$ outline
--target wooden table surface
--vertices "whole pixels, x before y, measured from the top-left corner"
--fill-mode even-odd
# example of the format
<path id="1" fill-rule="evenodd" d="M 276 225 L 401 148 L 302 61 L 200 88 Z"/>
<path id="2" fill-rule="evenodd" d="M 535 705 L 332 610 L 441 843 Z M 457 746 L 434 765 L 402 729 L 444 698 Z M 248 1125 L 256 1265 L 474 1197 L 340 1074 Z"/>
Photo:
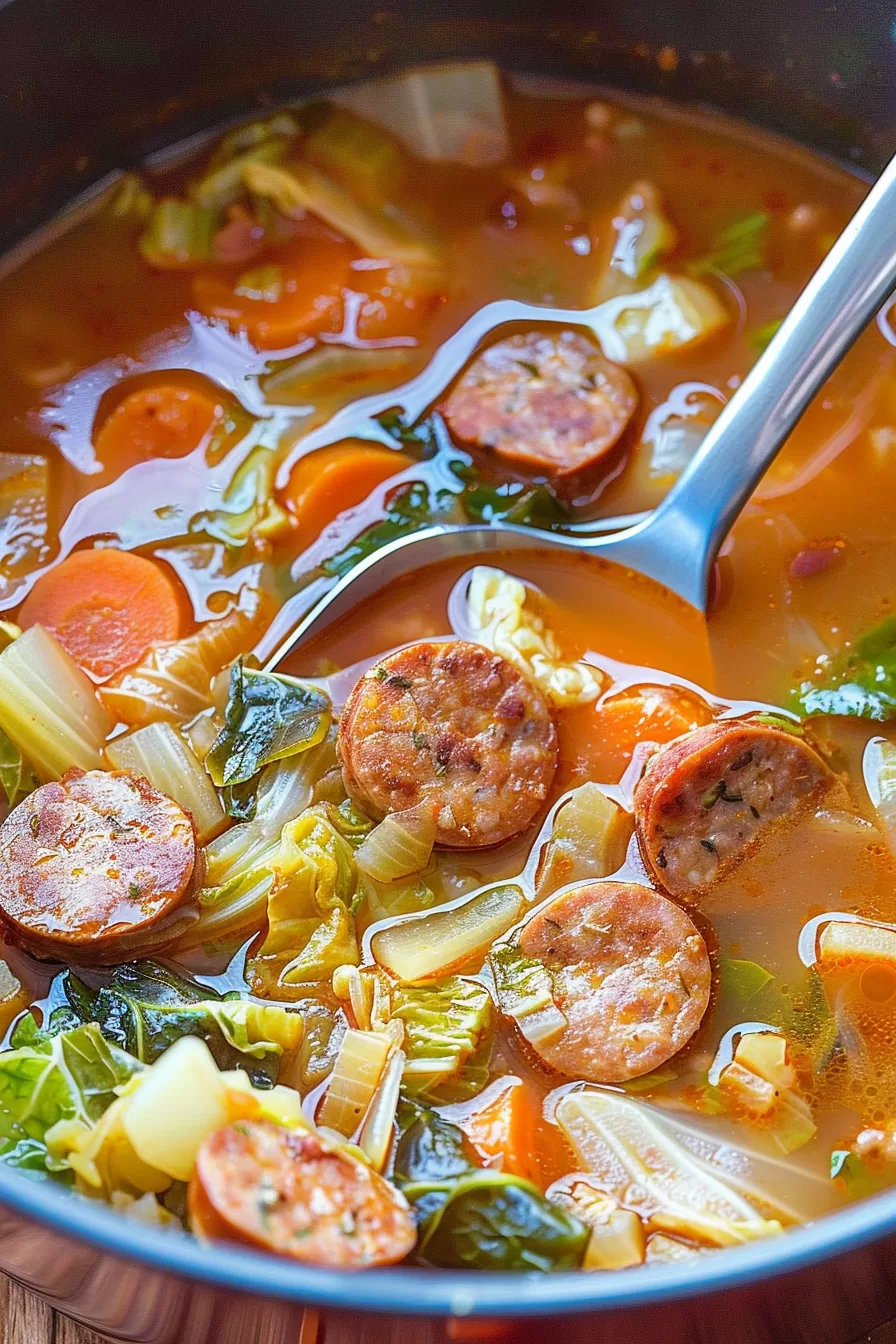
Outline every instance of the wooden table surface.
<path id="1" fill-rule="evenodd" d="M 24 1289 L 0 1276 L 0 1344 L 107 1344 L 98 1335 L 74 1324 L 49 1308 Z M 854 1341 L 849 1344 L 896 1344 L 896 1320 Z M 717 1343 L 724 1344 L 724 1332 L 720 1332 Z M 703 1336 L 704 1344 L 716 1344 L 707 1337 Z M 187 1339 L 180 1344 L 191 1344 Z"/>

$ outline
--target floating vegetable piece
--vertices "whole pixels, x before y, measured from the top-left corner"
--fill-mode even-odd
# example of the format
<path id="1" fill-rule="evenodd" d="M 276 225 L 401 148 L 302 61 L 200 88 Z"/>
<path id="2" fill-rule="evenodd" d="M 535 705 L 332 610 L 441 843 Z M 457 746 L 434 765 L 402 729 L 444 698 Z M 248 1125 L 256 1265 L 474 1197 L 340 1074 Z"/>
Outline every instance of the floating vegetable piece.
<path id="1" fill-rule="evenodd" d="M 860 717 L 878 721 L 886 721 L 896 716 L 896 617 L 891 616 L 854 641 L 852 647 L 819 665 L 813 680 L 804 680 L 794 694 L 795 706 L 806 716 L 831 714 Z"/>
<path id="2" fill-rule="evenodd" d="M 83 1025 L 50 1037 L 38 1030 L 34 1018 L 28 1015 L 14 1033 L 13 1048 L 0 1053 L 0 1161 L 26 1140 L 43 1145 L 49 1130 L 61 1122 L 73 1122 L 90 1129 L 116 1099 L 116 1090 L 142 1068 L 139 1062 L 105 1040 L 96 1024 Z M 53 1159 L 44 1152 L 44 1170 L 52 1170 Z"/>
<path id="3" fill-rule="evenodd" d="M 513 1019 L 525 1039 L 536 1048 L 549 1045 L 559 1039 L 568 1026 L 568 1020 L 554 1001 L 553 983 L 549 971 L 541 961 L 524 956 L 517 944 L 512 942 L 494 947 L 489 955 L 489 966 L 493 975 L 498 999 L 502 1012 Z"/>
<path id="4" fill-rule="evenodd" d="M 30 1003 L 31 996 L 10 968 L 6 961 L 0 960 L 0 1033 L 5 1033 L 14 1020 Z"/>
<path id="5" fill-rule="evenodd" d="M 622 866 L 633 830 L 632 816 L 614 802 L 594 783 L 588 782 L 575 789 L 556 814 L 550 837 L 539 866 L 537 882 L 537 895 L 546 896 L 567 883 L 605 877 L 615 872 Z"/>
<path id="6" fill-rule="evenodd" d="M 231 1119 L 226 1085 L 206 1045 L 195 1038 L 187 1037 L 173 1044 L 154 1066 L 133 1097 L 122 1119 L 123 1127 L 137 1154 L 149 1165 L 178 1180 L 188 1180 L 192 1174 L 199 1148 L 206 1135 L 226 1124 Z"/>
<path id="7" fill-rule="evenodd" d="M 43 782 L 58 779 L 70 768 L 78 767 L 86 771 L 102 767 L 101 753 L 113 722 L 98 698 L 93 684 L 58 642 L 37 624 L 0 652 L 0 728 Z"/>
<path id="8" fill-rule="evenodd" d="M 720 985 L 721 991 L 742 1002 L 749 1001 L 764 989 L 774 978 L 772 974 L 755 962 L 722 956 L 720 960 Z"/>
<path id="9" fill-rule="evenodd" d="M 214 167 L 190 187 L 189 196 L 193 204 L 207 210 L 221 210 L 239 199 L 245 193 L 244 174 L 246 166 L 253 163 L 277 163 L 286 157 L 291 145 L 288 138 L 277 135 L 262 141 L 223 163 Z"/>
<path id="10" fill-rule="evenodd" d="M 21 752 L 0 728 L 0 784 L 10 810 L 37 787 L 40 782 L 25 762 Z"/>
<path id="11" fill-rule="evenodd" d="M 325 560 L 320 568 L 330 577 L 341 577 L 381 547 L 434 521 L 439 511 L 447 508 L 453 497 L 442 491 L 437 497 L 425 483 L 414 481 L 398 486 L 386 501 L 384 518 L 362 533 L 341 551 Z"/>
<path id="12" fill-rule="evenodd" d="M 224 491 L 220 507 L 211 513 L 200 515 L 192 524 L 230 547 L 242 546 L 251 539 L 275 538 L 289 530 L 290 522 L 288 515 L 273 496 L 278 459 L 275 451 L 263 445 L 257 445 L 245 458 Z"/>
<path id="13" fill-rule="evenodd" d="M 392 882 L 418 872 L 425 868 L 431 857 L 436 831 L 435 813 L 433 808 L 419 805 L 401 812 L 390 813 L 368 833 L 355 853 L 355 862 L 360 870 L 380 882 Z"/>
<path id="14" fill-rule="evenodd" d="M 537 1179 L 537 1158 L 544 1150 L 544 1134 L 536 1134 L 539 1115 L 528 1086 L 518 1077 L 505 1075 L 498 1082 L 499 1091 L 495 1095 L 495 1085 L 490 1086 L 481 1099 L 481 1107 L 467 1112 L 457 1120 L 460 1128 L 481 1159 L 490 1167 L 532 1181 Z"/>
<path id="15" fill-rule="evenodd" d="M 150 266 L 164 270 L 190 270 L 214 260 L 213 237 L 223 218 L 219 210 L 169 197 L 155 203 L 147 219 L 145 228 L 138 242 L 140 253 Z"/>
<path id="16" fill-rule="evenodd" d="M 296 987 L 328 978 L 338 966 L 358 964 L 359 954 L 350 906 L 357 882 L 351 846 L 326 818 L 326 810 L 314 807 L 283 827 L 279 848 L 269 864 L 275 876 L 268 895 L 268 933 L 259 951 L 246 963 L 251 985 L 256 992 L 280 998 Z"/>
<path id="17" fill-rule="evenodd" d="M 207 773 L 181 732 L 170 724 L 162 722 L 152 724 L 113 740 L 106 748 L 106 756 L 114 768 L 145 776 L 155 788 L 175 799 L 192 817 L 200 844 L 205 844 L 227 826 L 227 818 Z"/>
<path id="18" fill-rule="evenodd" d="M 376 961 L 402 982 L 414 983 L 435 979 L 456 969 L 480 965 L 493 942 L 508 930 L 520 918 L 525 902 L 522 891 L 514 885 L 500 885 L 476 894 L 450 907 L 405 920 L 373 935 L 371 949 Z"/>
<path id="19" fill-rule="evenodd" d="M 609 1092 L 583 1091 L 566 1093 L 556 1106 L 556 1117 L 584 1169 L 594 1174 L 609 1193 L 650 1220 L 650 1226 L 676 1232 L 709 1245 L 733 1245 L 780 1233 L 780 1223 L 762 1218 L 754 1207 L 697 1161 L 659 1126 L 644 1105 Z"/>
<path id="20" fill-rule="evenodd" d="M 372 121 L 334 103 L 323 103 L 303 110 L 303 121 L 307 129 L 302 145 L 302 157 L 321 171 L 339 180 L 353 196 L 369 207 L 381 207 L 388 204 L 407 178 L 409 167 L 408 157 L 400 143 Z"/>
<path id="21" fill-rule="evenodd" d="M 232 668 L 224 729 L 206 757 L 205 766 L 217 786 L 240 784 L 249 780 L 265 766 L 316 746 L 325 738 L 331 722 L 331 704 L 325 693 L 292 677 L 252 670 L 239 658 Z"/>
<path id="22" fill-rule="evenodd" d="M 582 1267 L 589 1270 L 608 1270 L 628 1268 L 644 1263 L 646 1256 L 646 1242 L 644 1225 L 640 1217 L 631 1210 L 621 1208 L 616 1200 L 597 1189 L 582 1177 L 574 1177 L 555 1183 L 550 1190 L 551 1199 L 567 1208 L 592 1229 Z"/>
<path id="23" fill-rule="evenodd" d="M 594 330 L 606 358 L 622 363 L 630 363 L 671 353 L 709 338 L 729 323 L 728 313 L 712 290 L 702 282 L 689 277 L 662 274 L 646 289 L 605 301 L 594 314 Z"/>
<path id="24" fill-rule="evenodd" d="M 787 1040 L 779 1033 L 768 1031 L 750 1031 L 741 1036 L 735 1049 L 732 1062 L 722 1069 L 719 1078 L 719 1087 L 735 1117 L 739 1114 L 766 1126 L 777 1144 L 786 1153 L 792 1152 L 813 1138 L 817 1130 L 810 1107 L 796 1089 L 796 1073 L 790 1061 Z"/>
<path id="25" fill-rule="evenodd" d="M 223 616 L 203 624 L 196 633 L 175 642 L 151 646 L 140 663 L 107 682 L 101 689 L 101 699 L 117 720 L 135 726 L 156 721 L 183 724 L 211 706 L 211 680 L 258 638 L 267 625 L 270 614 L 265 596 L 259 590 L 246 587 L 241 590 L 235 606 Z"/>
<path id="26" fill-rule="evenodd" d="M 649 181 L 636 181 L 613 210 L 609 255 L 604 255 L 592 302 L 598 303 L 635 290 L 642 279 L 655 268 L 660 259 L 675 250 L 678 239 L 677 231 L 665 212 L 660 192 Z M 607 231 L 600 227 L 601 237 Z"/>
<path id="27" fill-rule="evenodd" d="M 763 268 L 767 263 L 766 247 L 770 220 L 766 212 L 754 212 L 734 221 L 718 234 L 711 250 L 706 256 L 690 264 L 691 274 L 699 276 L 715 270 L 733 278 L 745 271 Z"/>
<path id="28" fill-rule="evenodd" d="M 494 1016 L 491 998 L 485 986 L 475 980 L 454 976 L 433 985 L 401 985 L 393 991 L 391 1018 L 404 1023 L 406 1060 L 402 1080 L 405 1094 L 441 1103 L 459 1101 L 480 1092 L 487 1081 L 494 1026 Z"/>
<path id="29" fill-rule="evenodd" d="M 261 387 L 268 403 L 279 406 L 314 406 L 318 413 L 334 411 L 351 399 L 360 398 L 380 392 L 405 380 L 419 356 L 415 351 L 401 346 L 357 349 L 343 346 L 321 344 L 298 357 L 275 365 L 261 380 Z"/>
<path id="30" fill-rule="evenodd" d="M 896 856 L 896 745 L 879 736 L 868 741 L 862 761 L 863 776 L 869 795 L 877 813 L 887 843 L 892 853 Z"/>
<path id="31" fill-rule="evenodd" d="M 467 1154 L 461 1130 L 432 1113 L 424 1111 L 404 1132 L 395 1152 L 394 1178 L 415 1209 L 419 1222 L 418 1258 L 432 1266 L 489 1270 L 546 1271 L 573 1268 L 581 1263 L 589 1235 L 587 1227 L 566 1210 L 548 1201 L 533 1184 L 511 1175 L 474 1167 Z"/>
<path id="32" fill-rule="evenodd" d="M 153 210 L 154 197 L 137 173 L 125 173 L 118 183 L 110 202 L 110 213 L 114 218 L 143 223 Z"/>
<path id="33" fill-rule="evenodd" d="M 557 707 L 588 703 L 599 696 L 603 687 L 603 678 L 599 672 L 582 662 L 574 663 L 564 660 L 557 641 L 537 608 L 537 598 L 521 580 L 501 570 L 485 566 L 475 566 L 470 577 L 467 605 L 472 638 L 504 657 L 532 680 Z"/>
<path id="34" fill-rule="evenodd" d="M 883 1163 L 874 1164 L 852 1151 L 848 1150 L 834 1150 L 831 1154 L 830 1176 L 832 1181 L 839 1185 L 850 1198 L 865 1198 L 878 1193 L 892 1185 L 893 1172 Z"/>
<path id="35" fill-rule="evenodd" d="M 359 1129 L 376 1090 L 393 1045 L 391 1037 L 384 1033 L 349 1029 L 342 1039 L 324 1099 L 316 1118 L 319 1124 L 333 1130 L 347 1138 L 352 1138 Z"/>
<path id="36" fill-rule="evenodd" d="M 307 210 L 356 244 L 369 257 L 388 259 L 411 266 L 436 267 L 439 260 L 436 248 L 393 210 L 388 211 L 363 206 L 342 186 L 309 164 L 297 162 L 282 167 L 257 163 L 247 163 L 244 172 L 244 180 L 249 189 L 258 195 L 272 200 L 280 212 L 290 218 L 300 218 Z"/>

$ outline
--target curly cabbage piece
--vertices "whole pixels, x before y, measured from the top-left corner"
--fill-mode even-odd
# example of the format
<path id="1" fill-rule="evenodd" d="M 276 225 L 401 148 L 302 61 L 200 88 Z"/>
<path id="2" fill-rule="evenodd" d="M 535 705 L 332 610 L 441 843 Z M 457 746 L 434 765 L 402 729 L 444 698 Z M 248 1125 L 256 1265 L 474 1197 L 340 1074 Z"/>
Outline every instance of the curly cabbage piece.
<path id="1" fill-rule="evenodd" d="M 405 1028 L 404 1047 L 407 1057 L 402 1076 L 403 1091 L 408 1095 L 438 1103 L 461 1101 L 476 1095 L 486 1085 L 494 1031 L 494 1012 L 491 997 L 486 987 L 475 979 L 453 976 L 432 985 L 402 985 L 393 991 L 391 1018 L 402 1022 Z"/>
<path id="2" fill-rule="evenodd" d="M 360 958 L 351 905 L 358 885 L 352 847 L 329 820 L 325 805 L 310 808 L 282 829 L 278 851 L 269 862 L 274 878 L 267 898 L 268 932 L 261 949 L 246 963 L 252 987 L 259 994 L 271 996 L 330 977 L 340 965 L 357 965 Z"/>
<path id="3" fill-rule="evenodd" d="M 471 575 L 467 599 L 468 615 L 474 639 L 505 658 L 532 680 L 552 703 L 559 707 L 590 703 L 599 696 L 603 688 L 603 679 L 600 673 L 583 662 L 569 662 L 564 660 L 556 639 L 534 606 L 531 592 L 521 580 L 499 569 L 486 566 L 475 566 Z"/>

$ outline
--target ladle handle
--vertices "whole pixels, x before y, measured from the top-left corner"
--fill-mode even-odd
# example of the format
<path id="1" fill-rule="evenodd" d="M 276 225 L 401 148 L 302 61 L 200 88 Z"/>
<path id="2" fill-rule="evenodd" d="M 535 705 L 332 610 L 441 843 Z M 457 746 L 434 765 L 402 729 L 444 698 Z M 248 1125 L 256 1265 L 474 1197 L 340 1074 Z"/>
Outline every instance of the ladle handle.
<path id="1" fill-rule="evenodd" d="M 699 609 L 704 609 L 708 581 L 717 552 L 747 500 L 816 393 L 896 285 L 896 161 L 894 157 L 804 289 L 777 333 L 741 386 L 710 429 L 693 460 L 653 515 L 627 542 L 635 567 L 659 579 Z"/>

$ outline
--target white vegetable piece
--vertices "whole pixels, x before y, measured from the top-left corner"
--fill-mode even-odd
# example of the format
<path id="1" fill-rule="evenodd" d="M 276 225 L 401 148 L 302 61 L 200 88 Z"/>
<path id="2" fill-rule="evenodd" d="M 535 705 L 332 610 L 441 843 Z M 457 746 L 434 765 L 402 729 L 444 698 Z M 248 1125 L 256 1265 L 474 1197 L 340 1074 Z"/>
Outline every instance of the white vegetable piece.
<path id="1" fill-rule="evenodd" d="M 728 323 L 729 317 L 721 302 L 705 283 L 689 277 L 661 274 L 647 289 L 607 300 L 593 314 L 593 328 L 606 358 L 621 363 L 632 363 L 672 352 L 706 339 Z"/>
<path id="2" fill-rule="evenodd" d="M 491 61 L 460 63 L 441 63 L 331 93 L 332 100 L 392 132 L 420 157 L 434 161 L 454 161 L 477 167 L 503 162 L 509 155 L 509 143 L 499 71 Z"/>
<path id="3" fill-rule="evenodd" d="M 203 845 L 227 826 L 227 819 L 209 776 L 181 732 L 169 723 L 157 722 L 116 739 L 107 746 L 106 755 L 113 767 L 143 776 L 159 791 L 171 797 L 191 814 L 199 841 Z"/>
<path id="4" fill-rule="evenodd" d="M 410 984 L 425 981 L 477 961 L 481 964 L 492 944 L 515 924 L 522 914 L 524 899 L 521 890 L 513 885 L 501 885 L 476 894 L 456 905 L 402 921 L 373 935 L 371 949 L 378 964 L 400 980 Z"/>
<path id="5" fill-rule="evenodd" d="M 199 1150 L 206 1138 L 231 1120 L 227 1086 L 206 1044 L 195 1037 L 186 1036 L 174 1043 L 149 1071 L 122 1114 L 123 1127 L 134 1150 L 144 1162 L 178 1180 L 190 1180 Z"/>
<path id="6" fill-rule="evenodd" d="M 863 771 L 866 788 L 880 820 L 881 827 L 891 852 L 896 856 L 896 745 L 881 737 L 875 737 L 868 742 L 863 759 Z"/>

